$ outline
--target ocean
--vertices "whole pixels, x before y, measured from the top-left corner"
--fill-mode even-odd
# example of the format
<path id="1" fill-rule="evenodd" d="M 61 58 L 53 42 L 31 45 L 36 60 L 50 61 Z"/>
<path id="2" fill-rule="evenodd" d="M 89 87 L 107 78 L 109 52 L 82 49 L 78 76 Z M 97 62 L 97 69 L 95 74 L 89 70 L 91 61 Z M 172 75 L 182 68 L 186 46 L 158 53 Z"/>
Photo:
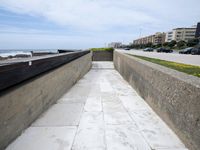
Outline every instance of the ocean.
<path id="1" fill-rule="evenodd" d="M 23 49 L 13 50 L 3 49 L 5 50 L 0 50 L 0 56 L 3 57 L 14 56 L 18 54 L 25 54 L 30 55 L 31 53 L 31 51 L 40 52 L 57 52 L 57 49 Z"/>

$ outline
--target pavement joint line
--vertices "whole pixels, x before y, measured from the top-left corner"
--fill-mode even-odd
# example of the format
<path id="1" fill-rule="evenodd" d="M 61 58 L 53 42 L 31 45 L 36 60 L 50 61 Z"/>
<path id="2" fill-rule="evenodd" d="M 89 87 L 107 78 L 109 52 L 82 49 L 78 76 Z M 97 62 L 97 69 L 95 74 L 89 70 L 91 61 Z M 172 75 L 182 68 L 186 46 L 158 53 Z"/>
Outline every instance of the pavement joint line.
<path id="1" fill-rule="evenodd" d="M 84 112 L 84 109 L 85 103 L 82 109 L 82 112 L 80 117 L 78 123 L 75 134 L 73 138 L 73 142 L 72 142 L 70 150 L 74 150 L 72 149 L 74 144 L 75 144 L 76 137 L 78 133 L 78 130 L 80 126 L 80 121 L 83 116 Z M 86 101 L 87 101 L 87 100 L 86 99 Z"/>
<path id="2" fill-rule="evenodd" d="M 130 111 L 127 109 L 126 108 L 122 102 L 120 98 L 119 99 L 121 103 L 121 104 L 129 116 L 136 127 L 137 127 L 138 133 L 144 140 L 147 145 L 153 150 L 153 149 L 142 133 L 140 130 L 140 129 L 137 123 L 134 119 L 135 118 L 132 118 L 131 114 L 130 116 Z M 128 83 L 126 80 L 125 82 L 128 84 Z M 138 94 L 137 91 L 136 94 Z M 131 93 L 133 93 L 132 91 Z M 137 96 L 138 98 L 138 95 Z M 146 103 L 146 102 L 145 101 L 145 103 Z"/>
<path id="3" fill-rule="evenodd" d="M 102 111 L 88 111 L 84 110 L 84 112 L 93 112 L 95 113 L 100 112 L 104 112 Z"/>
<path id="4" fill-rule="evenodd" d="M 68 102 L 63 101 L 59 102 L 56 102 L 56 104 L 86 104 L 83 102 L 84 103 L 78 102 Z"/>
<path id="5" fill-rule="evenodd" d="M 48 125 L 50 126 L 29 126 L 32 128 L 38 128 L 51 127 L 77 127 L 79 125 L 58 125 L 54 126 Z"/>
<path id="6" fill-rule="evenodd" d="M 116 70 L 113 68 L 99 68 L 101 69 L 97 68 L 92 68 L 92 70 Z"/>
<path id="7" fill-rule="evenodd" d="M 105 117 L 103 105 L 102 96 L 100 96 L 102 109 L 103 114 L 103 118 L 104 132 L 104 138 L 105 144 L 104 142 L 105 146 L 105 149 L 107 150 L 108 149 L 106 137 L 106 128 Z M 100 92 L 101 92 L 101 91 L 100 90 Z"/>
<path id="8" fill-rule="evenodd" d="M 152 148 L 150 144 L 141 131 L 143 130 L 140 130 L 140 129 L 137 123 L 133 117 L 131 117 L 133 116 L 129 114 L 132 112 L 127 110 L 127 112 L 128 114 L 135 123 L 136 126 L 138 130 L 139 135 L 143 138 L 145 142 L 151 149 L 151 150 L 155 150 L 157 149 Z"/>

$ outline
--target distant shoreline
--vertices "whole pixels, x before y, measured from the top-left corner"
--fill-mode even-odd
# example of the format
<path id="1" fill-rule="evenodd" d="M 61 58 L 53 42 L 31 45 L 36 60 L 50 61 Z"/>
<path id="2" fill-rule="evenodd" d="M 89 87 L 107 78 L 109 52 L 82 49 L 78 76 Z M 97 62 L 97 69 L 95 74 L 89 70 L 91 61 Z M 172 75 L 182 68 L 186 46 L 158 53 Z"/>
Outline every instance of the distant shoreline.
<path id="1" fill-rule="evenodd" d="M 31 55 L 31 51 L 38 52 L 57 52 L 57 50 L 55 49 L 15 49 L 17 50 L 11 49 L 0 49 L 0 57 L 7 57 L 5 58 L 10 57 L 19 57 L 15 55 Z"/>
<path id="2" fill-rule="evenodd" d="M 12 55 L 6 56 L 4 57 L 0 56 L 0 61 L 3 60 L 11 59 L 20 58 L 27 58 L 32 56 L 29 54 L 15 54 L 17 55 Z"/>
<path id="3" fill-rule="evenodd" d="M 27 58 L 32 57 L 38 56 L 51 55 L 59 53 L 67 52 L 78 51 L 80 50 L 76 49 L 78 50 L 73 49 L 75 50 L 63 49 L 64 50 L 56 49 L 57 50 L 53 49 L 46 49 L 40 50 L 42 49 L 34 50 L 28 49 L 26 50 L 0 50 L 0 61 L 11 59 Z"/>
<path id="4" fill-rule="evenodd" d="M 0 61 L 5 60 L 11 59 L 26 58 L 34 56 L 32 55 L 37 55 L 37 56 L 50 54 L 57 53 L 57 50 L 32 50 L 29 49 L 25 50 L 0 50 Z"/>

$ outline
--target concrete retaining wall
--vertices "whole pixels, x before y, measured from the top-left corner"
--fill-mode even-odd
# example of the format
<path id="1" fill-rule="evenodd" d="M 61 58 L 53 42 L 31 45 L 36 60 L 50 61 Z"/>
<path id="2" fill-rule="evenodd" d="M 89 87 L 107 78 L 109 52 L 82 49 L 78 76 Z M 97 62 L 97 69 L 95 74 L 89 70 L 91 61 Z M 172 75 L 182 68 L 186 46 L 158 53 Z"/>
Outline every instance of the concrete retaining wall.
<path id="1" fill-rule="evenodd" d="M 189 149 L 194 150 L 199 150 L 200 146 L 200 79 L 196 77 L 185 74 L 162 66 L 155 64 L 115 51 L 114 54 L 114 63 L 115 67 L 123 77 L 123 78 L 129 82 L 147 102 L 156 112 L 176 133 Z"/>
<path id="2" fill-rule="evenodd" d="M 92 54 L 92 61 L 113 61 L 113 51 L 93 51 Z"/>
<path id="3" fill-rule="evenodd" d="M 80 57 L 86 54 L 90 53 L 90 51 L 75 51 L 77 52 L 65 53 L 61 54 L 49 55 L 37 57 L 25 58 L 22 60 L 23 59 L 11 60 L 1 61 L 0 64 L 0 92 L 13 86 L 38 75 L 45 72 L 53 69 L 67 63 Z"/>
<path id="4" fill-rule="evenodd" d="M 38 76 L 23 82 L 5 91 L 0 93 L 0 149 L 4 149 L 9 143 L 22 133 L 22 131 L 28 127 L 36 118 L 50 106 L 54 103 L 83 76 L 90 70 L 91 66 L 91 53 L 89 53 L 68 63 L 61 66 L 55 69 L 44 73 Z"/>

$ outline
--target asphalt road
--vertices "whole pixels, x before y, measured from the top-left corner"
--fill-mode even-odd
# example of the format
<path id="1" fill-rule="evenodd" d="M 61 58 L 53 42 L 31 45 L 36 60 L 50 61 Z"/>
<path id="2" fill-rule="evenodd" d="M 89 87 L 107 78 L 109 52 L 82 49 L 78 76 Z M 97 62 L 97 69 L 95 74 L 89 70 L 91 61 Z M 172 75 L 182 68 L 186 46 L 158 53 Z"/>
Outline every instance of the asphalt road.
<path id="1" fill-rule="evenodd" d="M 193 65 L 198 66 L 200 66 L 200 55 L 190 55 L 174 53 L 165 53 L 149 52 L 145 52 L 141 50 L 133 50 L 135 49 L 129 50 L 122 50 L 118 49 L 116 50 L 124 53 L 132 54 L 136 55 L 149 57 L 152 58 L 156 58 L 164 60 L 176 62 L 181 63 Z"/>

